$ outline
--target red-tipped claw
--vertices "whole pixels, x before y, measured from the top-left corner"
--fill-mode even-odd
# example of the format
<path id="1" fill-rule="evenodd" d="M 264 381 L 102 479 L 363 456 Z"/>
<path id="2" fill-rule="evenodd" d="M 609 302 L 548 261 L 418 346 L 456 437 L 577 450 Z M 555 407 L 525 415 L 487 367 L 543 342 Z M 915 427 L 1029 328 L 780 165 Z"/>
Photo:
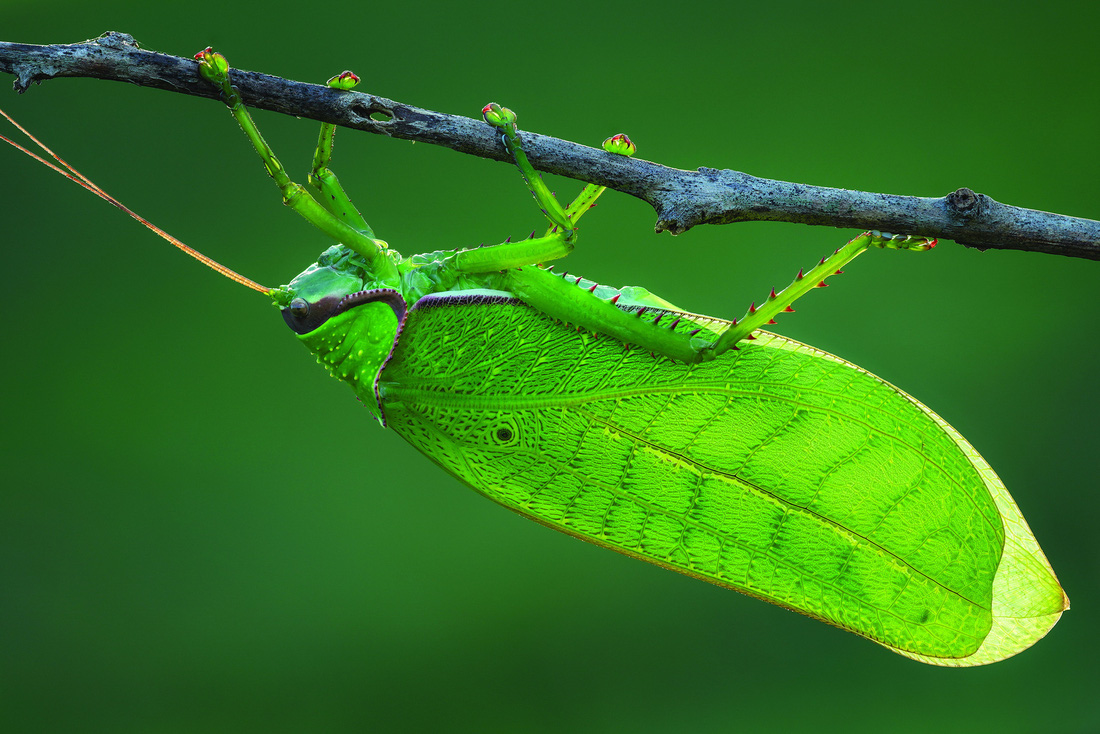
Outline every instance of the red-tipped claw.
<path id="1" fill-rule="evenodd" d="M 488 103 L 482 110 L 483 117 L 487 123 L 495 127 L 510 127 L 514 130 L 517 117 L 514 112 L 507 108 L 503 107 L 496 103 Z"/>
<path id="2" fill-rule="evenodd" d="M 199 63 L 199 71 L 202 77 L 208 81 L 220 85 L 227 76 L 229 68 L 228 63 L 224 56 L 214 51 L 210 46 L 195 54 L 195 58 Z"/>
<path id="3" fill-rule="evenodd" d="M 633 156 L 636 151 L 636 146 L 629 138 L 626 134 L 620 133 L 606 139 L 603 143 L 604 150 L 611 153 L 628 156 Z"/>
<path id="4" fill-rule="evenodd" d="M 331 78 L 327 81 L 327 85 L 331 88 L 342 90 L 348 90 L 353 88 L 360 82 L 360 78 L 350 70 L 346 70 L 340 74 Z"/>

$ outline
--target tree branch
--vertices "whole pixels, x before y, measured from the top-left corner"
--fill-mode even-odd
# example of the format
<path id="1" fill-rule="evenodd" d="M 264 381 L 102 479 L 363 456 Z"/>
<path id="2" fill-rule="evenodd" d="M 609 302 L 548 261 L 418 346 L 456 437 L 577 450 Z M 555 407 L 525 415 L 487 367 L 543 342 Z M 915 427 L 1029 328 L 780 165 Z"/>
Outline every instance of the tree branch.
<path id="1" fill-rule="evenodd" d="M 941 198 L 913 197 L 846 190 L 763 179 L 737 171 L 702 168 L 695 172 L 676 169 L 529 132 L 522 132 L 524 146 L 533 165 L 540 170 L 606 186 L 647 201 L 657 212 L 656 230 L 679 234 L 696 225 L 763 220 L 882 230 L 946 238 L 971 247 L 1025 250 L 1100 260 L 1100 222 L 1006 205 L 964 187 Z M 402 139 L 420 141 L 495 160 L 511 161 L 493 130 L 481 121 L 418 108 L 366 93 L 336 91 L 327 87 L 233 69 L 233 80 L 247 105 Z M 203 97 L 219 98 L 219 91 L 199 77 L 195 60 L 142 50 L 130 35 L 112 32 L 78 44 L 45 46 L 0 42 L 0 71 L 16 75 L 14 88 L 22 94 L 34 83 L 58 77 L 89 77 L 113 80 Z"/>

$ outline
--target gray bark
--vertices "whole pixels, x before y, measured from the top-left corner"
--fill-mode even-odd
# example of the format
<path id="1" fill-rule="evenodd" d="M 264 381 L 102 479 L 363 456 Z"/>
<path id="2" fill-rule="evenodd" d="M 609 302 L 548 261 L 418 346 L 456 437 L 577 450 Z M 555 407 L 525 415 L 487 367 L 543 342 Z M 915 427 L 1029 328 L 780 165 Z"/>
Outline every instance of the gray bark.
<path id="1" fill-rule="evenodd" d="M 737 171 L 706 168 L 688 172 L 530 132 L 522 132 L 523 146 L 536 169 L 610 187 L 648 202 L 657 213 L 656 230 L 679 234 L 697 225 L 762 220 L 869 229 L 938 237 L 981 249 L 1015 249 L 1100 260 L 1100 222 L 1002 204 L 965 187 L 938 198 L 903 196 L 823 187 L 759 178 Z M 465 153 L 503 161 L 511 160 L 495 132 L 483 121 L 426 110 L 367 93 L 335 91 L 327 87 L 234 69 L 230 76 L 247 105 L 378 134 L 443 146 Z M 195 60 L 142 50 L 127 34 L 111 32 L 97 39 L 69 45 L 34 45 L 0 42 L 0 71 L 15 75 L 14 88 L 22 94 L 32 84 L 58 77 L 89 77 L 120 81 L 196 96 L 218 98 L 221 93 L 199 76 Z"/>

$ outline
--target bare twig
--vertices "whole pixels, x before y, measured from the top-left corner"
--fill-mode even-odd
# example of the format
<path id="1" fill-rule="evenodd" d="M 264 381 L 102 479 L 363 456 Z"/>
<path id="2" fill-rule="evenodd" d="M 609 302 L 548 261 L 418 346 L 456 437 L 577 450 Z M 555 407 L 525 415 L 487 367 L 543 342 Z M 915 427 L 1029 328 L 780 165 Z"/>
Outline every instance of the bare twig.
<path id="1" fill-rule="evenodd" d="M 691 172 L 618 155 L 535 133 L 523 132 L 524 145 L 534 166 L 541 170 L 607 186 L 647 201 L 658 213 L 656 230 L 680 233 L 696 225 L 765 220 L 883 230 L 941 237 L 972 247 L 1034 251 L 1100 260 L 1100 222 L 1005 205 L 965 187 L 937 199 L 845 190 L 764 179 L 735 171 L 704 168 Z M 253 72 L 233 70 L 233 80 L 247 105 L 393 137 L 424 142 L 491 159 L 510 160 L 492 129 L 482 121 L 425 110 L 362 92 L 345 92 Z M 70 45 L 34 45 L 0 42 L 0 71 L 16 75 L 15 90 L 25 92 L 31 84 L 57 77 L 90 77 L 120 81 L 203 97 L 217 98 L 220 92 L 199 77 L 195 60 L 141 50 L 130 35 L 111 32 L 97 39 Z"/>

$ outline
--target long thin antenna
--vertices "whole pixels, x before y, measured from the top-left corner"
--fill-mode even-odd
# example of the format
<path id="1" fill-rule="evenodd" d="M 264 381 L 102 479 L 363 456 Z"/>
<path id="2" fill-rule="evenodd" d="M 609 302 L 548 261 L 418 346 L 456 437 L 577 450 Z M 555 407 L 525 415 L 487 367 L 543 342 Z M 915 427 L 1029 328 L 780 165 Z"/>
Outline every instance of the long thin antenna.
<path id="1" fill-rule="evenodd" d="M 199 252 L 140 216 L 103 190 L 65 161 L 24 128 L 1 108 L 0 114 L 62 167 L 57 166 L 21 145 L 2 135 L 1 139 L 56 172 L 95 194 L 124 212 L 182 251 L 235 282 L 267 295 L 271 289 L 256 283 Z"/>

